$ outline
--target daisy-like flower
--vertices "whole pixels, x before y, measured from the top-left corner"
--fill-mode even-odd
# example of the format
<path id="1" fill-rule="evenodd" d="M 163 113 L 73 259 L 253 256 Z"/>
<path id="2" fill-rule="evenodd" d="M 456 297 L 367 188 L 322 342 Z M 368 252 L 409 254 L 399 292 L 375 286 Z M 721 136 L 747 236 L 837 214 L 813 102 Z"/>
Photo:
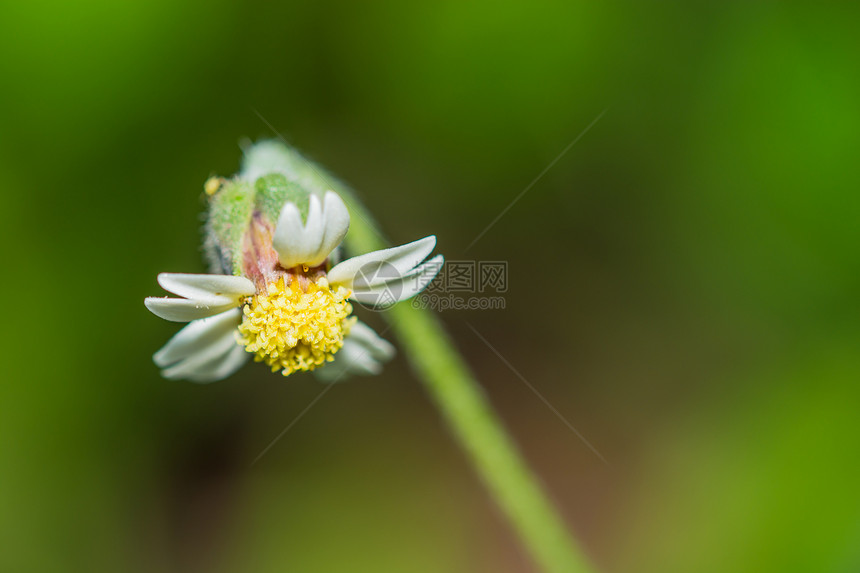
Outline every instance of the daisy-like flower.
<path id="1" fill-rule="evenodd" d="M 210 382 L 222 379 L 237 371 L 251 356 L 286 376 L 299 371 L 315 371 L 322 379 L 333 381 L 347 374 L 377 374 L 394 353 L 394 347 L 353 316 L 353 301 L 372 306 L 388 304 L 411 297 L 425 288 L 443 265 L 441 254 L 426 260 L 436 245 L 434 235 L 407 244 L 366 254 L 333 264 L 337 249 L 348 230 L 350 219 L 345 203 L 331 190 L 321 196 L 303 190 L 301 185 L 277 173 L 258 179 L 255 186 L 240 178 L 217 185 L 207 184 L 210 204 L 207 251 L 214 268 L 233 274 L 159 274 L 159 285 L 181 298 L 151 297 L 145 300 L 146 308 L 165 320 L 189 323 L 152 357 L 165 378 Z"/>

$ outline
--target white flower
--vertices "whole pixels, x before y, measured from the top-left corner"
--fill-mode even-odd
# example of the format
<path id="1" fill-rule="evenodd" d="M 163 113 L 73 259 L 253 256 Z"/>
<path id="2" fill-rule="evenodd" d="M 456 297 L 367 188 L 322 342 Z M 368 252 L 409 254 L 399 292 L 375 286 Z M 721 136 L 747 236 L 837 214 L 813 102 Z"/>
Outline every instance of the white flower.
<path id="1" fill-rule="evenodd" d="M 282 208 L 273 232 L 264 226 L 255 229 L 256 236 L 267 237 L 273 263 L 250 279 L 243 276 L 161 273 L 157 281 L 166 290 L 183 298 L 149 297 L 144 301 L 149 310 L 165 320 L 189 323 L 152 357 L 165 377 L 203 382 L 221 380 L 238 370 L 252 354 L 275 371 L 280 370 L 285 374 L 327 366 L 317 371 L 324 380 L 334 381 L 349 373 L 376 374 L 393 355 L 393 347 L 353 316 L 350 300 L 370 305 L 384 305 L 411 297 L 425 288 L 443 265 L 441 254 L 425 261 L 435 247 L 436 239 L 432 235 L 411 243 L 354 257 L 328 269 L 329 257 L 349 230 L 349 214 L 340 196 L 328 190 L 322 200 L 311 194 L 305 222 L 296 204 L 288 201 Z"/>

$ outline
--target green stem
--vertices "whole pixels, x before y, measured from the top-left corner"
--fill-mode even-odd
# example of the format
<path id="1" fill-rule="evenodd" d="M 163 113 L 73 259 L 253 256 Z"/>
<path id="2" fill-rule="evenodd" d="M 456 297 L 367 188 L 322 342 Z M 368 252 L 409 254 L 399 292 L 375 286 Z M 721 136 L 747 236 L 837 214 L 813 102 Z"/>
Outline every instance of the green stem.
<path id="1" fill-rule="evenodd" d="M 407 303 L 397 305 L 383 314 L 400 340 L 410 361 L 446 418 L 455 436 L 462 444 L 490 491 L 509 518 L 524 544 L 545 571 L 555 573 L 585 573 L 593 571 L 579 546 L 567 531 L 563 522 L 543 492 L 536 477 L 529 469 L 489 404 L 479 384 L 449 340 L 437 318 L 430 311 L 417 309 Z M 388 247 L 370 215 L 348 187 L 288 146 L 274 141 L 259 143 L 246 150 L 243 176 L 253 178 L 269 170 L 282 172 L 316 194 L 332 188 L 347 202 L 351 215 L 350 229 L 346 237 L 346 247 L 351 253 L 358 254 Z"/>
<path id="2" fill-rule="evenodd" d="M 463 445 L 479 473 L 498 503 L 508 516 L 525 545 L 545 571 L 570 573 L 592 571 L 580 548 L 569 535 L 563 522 L 543 492 L 536 477 L 529 469 L 489 404 L 480 386 L 448 338 L 436 315 L 404 302 L 383 313 L 403 346 L 410 361 L 448 421 L 456 437 Z M 346 241 L 350 252 L 363 253 L 386 247 L 370 216 L 359 202 L 346 189 L 338 188 L 353 215 Z"/>

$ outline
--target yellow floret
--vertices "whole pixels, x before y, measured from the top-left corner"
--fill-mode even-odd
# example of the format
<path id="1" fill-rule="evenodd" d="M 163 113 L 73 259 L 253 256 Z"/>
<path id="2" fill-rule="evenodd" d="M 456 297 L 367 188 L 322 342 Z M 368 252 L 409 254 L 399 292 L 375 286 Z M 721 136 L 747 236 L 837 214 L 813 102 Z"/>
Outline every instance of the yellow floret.
<path id="1" fill-rule="evenodd" d="M 280 369 L 285 376 L 297 371 L 310 371 L 333 359 L 336 352 L 342 347 L 344 338 L 356 319 L 349 317 L 353 309 L 347 299 L 351 293 L 344 287 L 331 288 L 325 278 L 306 283 L 306 290 L 302 289 L 298 280 L 292 280 L 288 286 L 283 278 L 274 283 L 269 283 L 265 293 L 257 293 L 244 307 L 244 317 L 239 329 L 241 342 L 245 345 L 246 350 L 255 354 L 255 360 L 265 362 L 274 372 Z"/>

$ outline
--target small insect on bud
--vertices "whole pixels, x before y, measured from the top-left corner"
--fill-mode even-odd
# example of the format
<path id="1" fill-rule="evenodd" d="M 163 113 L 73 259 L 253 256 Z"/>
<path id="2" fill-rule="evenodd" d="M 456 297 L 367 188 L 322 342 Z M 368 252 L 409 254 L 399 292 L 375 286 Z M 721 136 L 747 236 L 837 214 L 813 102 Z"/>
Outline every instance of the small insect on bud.
<path id="1" fill-rule="evenodd" d="M 208 179 L 204 184 L 204 191 L 206 195 L 211 197 L 213 195 L 219 190 L 225 180 L 219 177 L 213 176 Z"/>

